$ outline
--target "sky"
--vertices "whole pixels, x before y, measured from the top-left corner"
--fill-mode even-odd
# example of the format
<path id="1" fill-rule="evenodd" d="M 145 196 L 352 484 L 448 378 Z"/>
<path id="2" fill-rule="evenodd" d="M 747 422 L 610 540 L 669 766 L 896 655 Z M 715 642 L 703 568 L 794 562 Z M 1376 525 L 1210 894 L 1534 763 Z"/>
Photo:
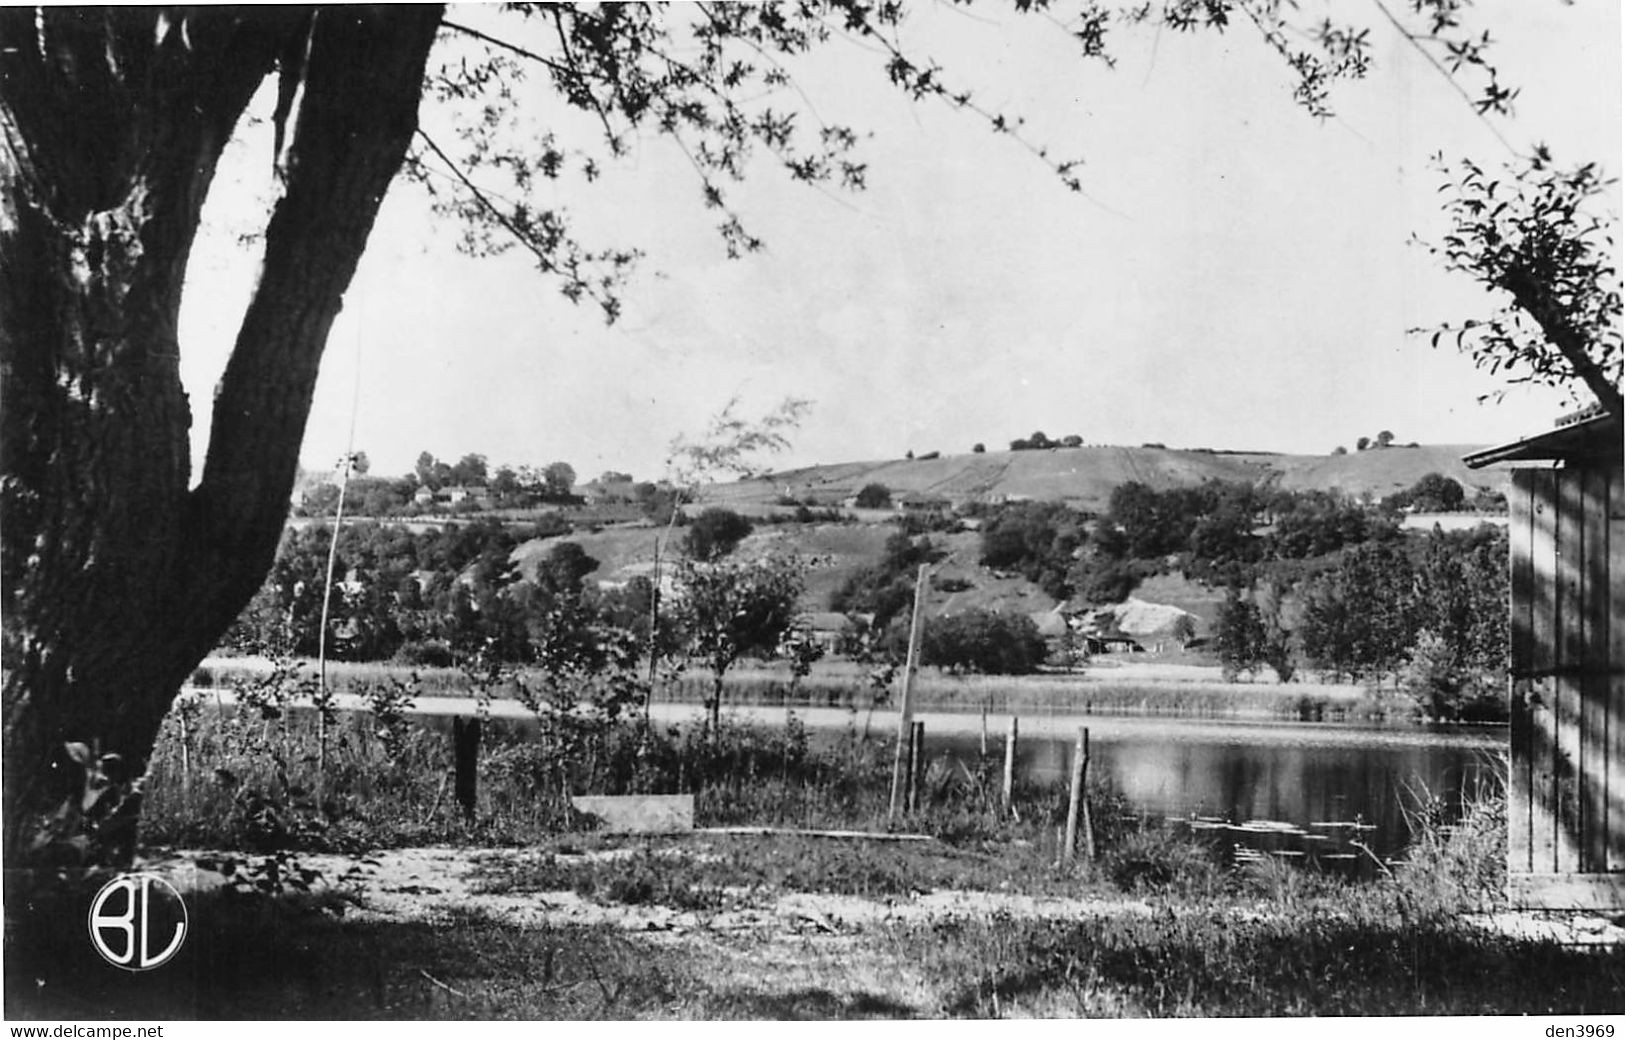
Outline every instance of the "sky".
<path id="1" fill-rule="evenodd" d="M 1219 35 L 1119 30 L 1115 69 L 1084 61 L 1054 21 L 1005 13 L 1003 6 L 915 2 L 902 35 L 908 48 L 935 58 L 986 103 L 1024 117 L 1026 136 L 1059 156 L 1082 157 L 1083 195 L 1068 192 L 1041 161 L 969 114 L 906 98 L 886 83 L 881 54 L 838 40 L 790 70 L 812 115 L 864 131 L 869 189 L 858 194 L 794 184 L 764 159 L 729 196 L 766 250 L 729 261 L 686 159 L 652 135 L 595 184 L 561 183 L 558 198 L 589 245 L 644 249 L 619 321 L 609 326 L 595 307 L 572 305 L 517 252 L 479 260 L 457 253 L 458 227 L 431 215 L 420 188 L 396 182 L 330 339 L 302 454 L 307 469 L 325 469 L 350 446 L 367 453 L 375 473 L 407 473 L 422 450 L 452 462 L 471 451 L 511 466 L 568 461 L 585 480 L 607 469 L 660 478 L 673 437 L 693 437 L 734 398 L 742 415 L 763 415 L 788 396 L 813 402 L 777 467 L 1002 447 L 1035 431 L 1096 442 L 1322 453 L 1388 429 L 1402 442 L 1490 444 L 1540 431 L 1571 405 L 1552 391 L 1512 390 L 1496 404 L 1478 399 L 1506 385 L 1407 329 L 1489 314 L 1495 302 L 1407 240 L 1439 232 L 1437 152 L 1498 164 L 1512 157 L 1490 126 L 1368 5 L 1335 5 L 1335 13 L 1371 19 L 1374 67 L 1367 80 L 1337 87 L 1334 119 L 1318 122 L 1292 103 L 1290 74 L 1247 23 Z M 1514 118 L 1492 122 L 1516 149 L 1546 141 L 1561 161 L 1598 161 L 1617 174 L 1621 157 L 1620 6 L 1603 0 L 1480 2 L 1470 14 L 1492 34 L 1502 79 L 1521 88 Z M 255 272 L 255 256 L 234 237 L 264 204 L 269 129 L 250 127 L 222 165 L 191 266 L 181 328 L 184 378 L 194 407 L 194 470 L 201 470 L 210 403 Z M 563 113 L 535 79 L 536 109 L 567 143 L 592 127 Z M 448 118 L 425 104 L 424 125 L 433 131 Z M 490 8 L 457 16 L 500 26 Z"/>

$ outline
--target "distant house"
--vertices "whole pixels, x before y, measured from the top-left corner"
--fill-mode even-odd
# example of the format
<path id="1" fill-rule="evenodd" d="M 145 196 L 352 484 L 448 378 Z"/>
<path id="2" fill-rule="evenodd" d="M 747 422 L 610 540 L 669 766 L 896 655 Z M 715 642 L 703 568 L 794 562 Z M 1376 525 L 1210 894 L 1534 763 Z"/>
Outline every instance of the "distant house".
<path id="1" fill-rule="evenodd" d="M 1144 647 L 1129 636 L 1084 635 L 1082 638 L 1085 649 L 1090 655 L 1109 653 L 1144 652 Z"/>
<path id="2" fill-rule="evenodd" d="M 946 513 L 951 507 L 949 500 L 940 497 L 930 496 L 915 492 L 908 492 L 894 500 L 894 507 L 897 511 L 912 514 L 929 514 Z"/>
<path id="3" fill-rule="evenodd" d="M 846 615 L 835 612 L 813 612 L 804 616 L 803 621 L 806 629 L 813 641 L 827 652 L 833 652 L 848 624 Z"/>
<path id="4" fill-rule="evenodd" d="M 612 482 L 596 481 L 573 488 L 572 493 L 588 505 L 631 503 L 636 500 L 635 483 L 629 480 Z"/>
<path id="5" fill-rule="evenodd" d="M 425 484 L 417 488 L 413 496 L 413 501 L 416 505 L 423 506 L 428 506 L 433 504 L 436 499 L 436 492 Z"/>
<path id="6" fill-rule="evenodd" d="M 850 616 L 836 612 L 809 612 L 800 619 L 813 641 L 828 653 L 835 652 L 843 635 L 853 624 L 854 620 L 873 626 L 874 614 L 858 614 Z"/>
<path id="7" fill-rule="evenodd" d="M 1193 634 L 1198 624 L 1196 616 L 1175 606 L 1148 602 L 1132 596 L 1122 603 L 1103 607 L 1090 607 L 1076 602 L 1056 608 L 1067 615 L 1074 630 L 1085 636 L 1123 638 L 1139 647 L 1140 641 L 1159 641 L 1175 637 L 1181 627 L 1187 627 Z"/>
<path id="8" fill-rule="evenodd" d="M 466 504 L 483 508 L 491 505 L 491 495 L 488 488 L 481 486 L 473 486 L 455 485 L 443 489 L 442 494 L 447 502 L 454 506 Z"/>

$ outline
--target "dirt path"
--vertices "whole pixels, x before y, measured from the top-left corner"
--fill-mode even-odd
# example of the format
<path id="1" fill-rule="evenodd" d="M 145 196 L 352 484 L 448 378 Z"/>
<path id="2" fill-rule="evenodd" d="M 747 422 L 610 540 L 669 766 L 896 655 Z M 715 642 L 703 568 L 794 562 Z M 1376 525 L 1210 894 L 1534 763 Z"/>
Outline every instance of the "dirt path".
<path id="1" fill-rule="evenodd" d="M 737 904 L 714 910 L 691 910 L 656 904 L 602 903 L 569 891 L 511 893 L 487 890 L 490 879 L 551 855 L 560 863 L 631 856 L 642 850 L 627 846 L 573 855 L 522 850 L 437 846 L 389 850 L 373 854 L 361 863 L 350 857 L 312 854 L 298 857 L 299 865 L 321 871 L 323 881 L 316 887 L 338 888 L 355 895 L 357 916 L 403 921 L 438 921 L 478 910 L 525 925 L 604 925 L 641 933 L 666 933 L 678 937 L 694 931 L 718 932 L 843 933 L 876 925 L 993 916 L 1069 919 L 1091 916 L 1150 915 L 1153 907 L 1138 899 L 1080 899 L 979 891 L 935 891 L 881 899 L 823 893 L 738 891 Z M 195 866 L 194 859 L 209 853 L 177 852 L 155 857 L 141 867 L 162 874 L 184 891 L 208 890 L 226 883 L 223 874 Z M 686 855 L 681 849 L 666 848 L 666 854 Z"/>
<path id="2" fill-rule="evenodd" d="M 523 849 L 440 846 L 387 850 L 369 855 L 364 861 L 336 855 L 302 855 L 298 864 L 322 872 L 321 887 L 343 890 L 354 897 L 357 917 L 398 921 L 451 921 L 458 915 L 478 911 L 525 926 L 605 926 L 678 942 L 698 933 L 719 937 L 730 933 L 783 937 L 851 934 L 879 926 L 1007 916 L 1022 919 L 1066 919 L 1147 916 L 1157 912 L 1148 901 L 1129 897 L 1074 898 L 976 890 L 937 890 L 883 898 L 791 891 L 737 890 L 721 909 L 693 910 L 653 903 L 600 902 L 570 891 L 496 892 L 490 881 L 551 855 L 559 864 L 630 857 L 652 848 L 663 855 L 705 855 L 704 850 L 672 846 L 631 845 L 570 854 Z M 1625 947 L 1625 917 L 1591 914 L 1504 911 L 1467 917 L 1468 924 L 1509 937 L 1550 940 L 1574 946 Z M 166 876 L 184 891 L 212 889 L 226 883 L 223 874 L 195 866 L 196 852 L 168 852 L 145 861 L 140 867 Z M 1269 913 L 1267 906 L 1237 912 Z"/>

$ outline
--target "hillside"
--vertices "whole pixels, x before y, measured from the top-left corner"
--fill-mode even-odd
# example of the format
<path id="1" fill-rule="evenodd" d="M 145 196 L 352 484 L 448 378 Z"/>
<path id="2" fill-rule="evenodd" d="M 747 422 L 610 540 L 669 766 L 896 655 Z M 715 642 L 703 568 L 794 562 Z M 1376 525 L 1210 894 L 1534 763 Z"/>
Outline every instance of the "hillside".
<path id="1" fill-rule="evenodd" d="M 1486 489 L 1505 492 L 1510 482 L 1510 466 L 1494 466 L 1478 471 L 1467 469 L 1461 458 L 1481 446 L 1475 445 L 1431 445 L 1415 448 L 1394 447 L 1339 456 L 1278 456 L 1279 486 L 1292 490 L 1341 488 L 1347 492 L 1358 495 L 1368 492 L 1379 498 L 1411 486 L 1428 473 L 1438 473 L 1455 480 L 1470 492 Z"/>
<path id="2" fill-rule="evenodd" d="M 871 482 L 883 484 L 896 495 L 907 493 L 943 498 L 955 503 L 1007 499 L 1058 499 L 1082 509 L 1104 509 L 1114 487 L 1135 480 L 1159 490 L 1211 480 L 1239 481 L 1291 489 L 1339 489 L 1351 495 L 1381 497 L 1409 486 L 1426 473 L 1439 472 L 1460 482 L 1471 494 L 1478 490 L 1505 491 L 1509 479 L 1506 466 L 1469 471 L 1460 459 L 1473 445 L 1432 445 L 1413 448 L 1394 447 L 1335 456 L 1315 456 L 1104 446 L 953 455 L 924 460 L 887 460 L 815 466 L 775 473 L 761 479 L 709 487 L 702 495 L 704 502 L 738 507 L 767 505 L 784 496 L 821 505 L 837 505 Z"/>
<path id="3" fill-rule="evenodd" d="M 832 596 L 852 574 L 879 561 L 886 539 L 898 529 L 891 524 L 812 524 L 760 525 L 735 551 L 741 558 L 793 554 L 809 562 L 803 605 L 809 611 L 827 610 Z M 1011 610 L 1027 613 L 1051 610 L 1057 602 L 1021 577 L 998 577 L 979 565 L 980 535 L 968 533 L 932 535 L 933 541 L 947 553 L 934 572 L 939 581 L 958 577 L 970 587 L 953 593 L 932 588 L 927 595 L 927 611 L 933 615 L 977 608 Z M 656 530 L 652 527 L 627 527 L 540 539 L 525 543 L 514 550 L 513 558 L 524 577 L 533 577 L 537 563 L 556 543 L 573 540 L 601 564 L 588 580 L 615 585 L 652 573 Z"/>
<path id="4" fill-rule="evenodd" d="M 1448 445 L 1372 450 L 1340 456 L 1302 456 L 1102 446 L 956 455 L 932 459 L 842 463 L 781 472 L 762 479 L 707 487 L 701 494 L 701 505 L 724 505 L 748 514 L 783 512 L 781 497 L 837 508 L 867 483 L 882 483 L 897 496 L 911 493 L 955 502 L 1059 498 L 1080 509 L 1104 510 L 1115 486 L 1137 480 L 1160 490 L 1218 479 L 1296 490 L 1317 489 L 1380 497 L 1411 486 L 1426 473 L 1439 472 L 1460 482 L 1470 490 L 1505 490 L 1509 477 L 1505 467 L 1470 472 L 1459 461 L 1471 446 Z M 850 510 L 857 522 L 759 523 L 737 552 L 744 557 L 791 553 L 809 562 L 803 605 L 810 611 L 827 610 L 834 594 L 853 574 L 880 561 L 886 539 L 897 531 L 895 510 Z M 936 615 L 980 608 L 1037 615 L 1054 609 L 1056 601 L 1023 577 L 1000 575 L 980 566 L 979 533 L 933 534 L 932 541 L 945 552 L 927 596 L 927 613 Z M 648 524 L 630 524 L 524 543 L 513 554 L 522 574 L 533 576 L 536 563 L 557 541 L 574 541 L 601 564 L 589 579 L 611 585 L 652 574 L 656 543 L 667 533 Z M 1149 579 L 1135 594 L 1142 599 L 1191 611 L 1204 631 L 1215 621 L 1223 593 L 1171 575 Z"/>

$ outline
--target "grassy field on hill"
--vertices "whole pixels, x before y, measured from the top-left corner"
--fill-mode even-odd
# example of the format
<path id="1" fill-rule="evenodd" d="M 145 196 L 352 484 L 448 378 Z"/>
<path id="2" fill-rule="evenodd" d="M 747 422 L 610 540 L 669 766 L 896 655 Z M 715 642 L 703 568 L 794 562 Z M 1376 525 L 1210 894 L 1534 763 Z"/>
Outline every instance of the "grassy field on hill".
<path id="1" fill-rule="evenodd" d="M 782 471 L 757 480 L 707 487 L 703 500 L 720 505 L 768 504 L 783 496 L 836 505 L 869 483 L 882 483 L 896 493 L 916 493 L 961 501 L 1003 496 L 1064 500 L 1082 509 L 1102 509 L 1116 486 L 1134 480 L 1160 490 L 1215 480 L 1275 485 L 1294 490 L 1338 488 L 1350 494 L 1382 496 L 1410 486 L 1426 473 L 1442 473 L 1469 489 L 1505 490 L 1509 477 L 1504 466 L 1471 471 L 1460 460 L 1474 445 L 1424 445 L 1320 456 L 1116 446 L 1095 446 L 945 455 L 931 459 L 903 459 L 850 462 Z"/>

